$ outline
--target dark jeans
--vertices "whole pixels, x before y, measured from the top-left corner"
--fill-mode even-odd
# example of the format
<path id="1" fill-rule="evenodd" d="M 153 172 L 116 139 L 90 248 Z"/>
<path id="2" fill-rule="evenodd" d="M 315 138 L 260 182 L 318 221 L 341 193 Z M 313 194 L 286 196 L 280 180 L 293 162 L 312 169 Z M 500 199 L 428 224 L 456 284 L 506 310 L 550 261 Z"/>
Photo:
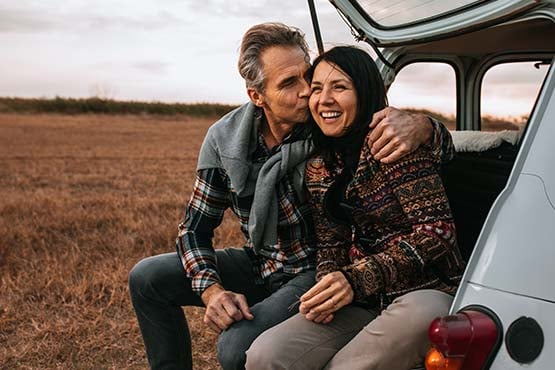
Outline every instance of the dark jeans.
<path id="1" fill-rule="evenodd" d="M 203 306 L 200 297 L 192 291 L 190 280 L 186 277 L 184 269 L 177 253 L 168 253 L 142 259 L 131 271 L 129 277 L 130 295 L 139 323 L 151 369 L 192 369 L 191 340 L 187 323 L 181 306 Z M 256 285 L 250 261 L 244 249 L 228 248 L 216 251 L 218 270 L 225 289 L 246 295 L 254 320 L 242 320 L 233 324 L 218 337 L 218 358 L 223 369 L 243 369 L 246 361 L 246 351 L 258 335 L 298 312 L 298 305 L 293 303 L 314 284 L 314 271 L 309 271 L 296 275 L 277 273 L 268 278 L 265 285 Z"/>

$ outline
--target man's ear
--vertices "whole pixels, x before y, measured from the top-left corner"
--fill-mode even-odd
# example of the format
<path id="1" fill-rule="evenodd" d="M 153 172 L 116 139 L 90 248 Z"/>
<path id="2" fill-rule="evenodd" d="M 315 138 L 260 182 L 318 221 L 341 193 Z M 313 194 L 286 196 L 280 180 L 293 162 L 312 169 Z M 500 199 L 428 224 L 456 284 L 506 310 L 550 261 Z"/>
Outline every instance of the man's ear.
<path id="1" fill-rule="evenodd" d="M 264 105 L 264 100 L 263 95 L 253 88 L 247 88 L 247 93 L 252 103 L 259 107 L 263 107 Z"/>

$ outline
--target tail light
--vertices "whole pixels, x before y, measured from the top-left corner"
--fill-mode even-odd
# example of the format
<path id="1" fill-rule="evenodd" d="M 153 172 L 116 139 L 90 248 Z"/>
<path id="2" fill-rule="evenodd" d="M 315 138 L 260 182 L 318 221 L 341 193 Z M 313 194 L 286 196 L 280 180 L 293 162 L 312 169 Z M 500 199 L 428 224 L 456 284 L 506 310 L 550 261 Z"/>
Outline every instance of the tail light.
<path id="1" fill-rule="evenodd" d="M 493 313 L 481 308 L 467 308 L 455 315 L 436 318 L 431 324 L 429 330 L 429 336 L 432 346 L 427 355 L 425 363 L 427 370 L 480 370 L 489 368 L 492 357 L 497 351 L 501 341 L 502 329 L 499 321 Z"/>

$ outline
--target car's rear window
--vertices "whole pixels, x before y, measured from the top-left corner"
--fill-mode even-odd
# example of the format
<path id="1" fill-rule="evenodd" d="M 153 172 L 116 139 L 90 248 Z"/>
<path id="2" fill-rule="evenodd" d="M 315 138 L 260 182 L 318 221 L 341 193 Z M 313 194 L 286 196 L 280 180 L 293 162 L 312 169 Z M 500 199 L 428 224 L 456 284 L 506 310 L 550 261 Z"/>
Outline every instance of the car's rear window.
<path id="1" fill-rule="evenodd" d="M 381 27 L 388 28 L 399 27 L 410 24 L 417 23 L 449 13 L 459 10 L 475 3 L 484 2 L 484 0 L 386 0 L 359 0 L 355 1 L 371 20 Z"/>

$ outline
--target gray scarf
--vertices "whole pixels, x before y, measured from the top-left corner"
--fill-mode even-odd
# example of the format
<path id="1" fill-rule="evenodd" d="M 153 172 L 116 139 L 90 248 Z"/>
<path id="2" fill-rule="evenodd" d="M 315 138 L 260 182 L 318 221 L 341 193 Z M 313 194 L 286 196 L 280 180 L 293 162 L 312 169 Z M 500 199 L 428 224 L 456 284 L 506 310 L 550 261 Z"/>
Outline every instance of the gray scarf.
<path id="1" fill-rule="evenodd" d="M 249 217 L 248 232 L 255 251 L 260 254 L 269 255 L 272 248 L 265 248 L 277 245 L 278 208 L 276 190 L 276 185 L 289 173 L 293 181 L 293 185 L 298 196 L 302 199 L 304 192 L 304 174 L 305 160 L 312 151 L 312 140 L 305 139 L 282 144 L 280 149 L 263 164 L 254 164 L 250 159 L 257 145 L 258 129 L 262 120 L 262 115 L 259 109 L 253 103 L 247 103 L 224 116 L 209 129 L 200 151 L 197 170 L 212 168 L 221 168 L 225 170 L 230 179 L 232 189 L 240 197 L 254 195 Z"/>

